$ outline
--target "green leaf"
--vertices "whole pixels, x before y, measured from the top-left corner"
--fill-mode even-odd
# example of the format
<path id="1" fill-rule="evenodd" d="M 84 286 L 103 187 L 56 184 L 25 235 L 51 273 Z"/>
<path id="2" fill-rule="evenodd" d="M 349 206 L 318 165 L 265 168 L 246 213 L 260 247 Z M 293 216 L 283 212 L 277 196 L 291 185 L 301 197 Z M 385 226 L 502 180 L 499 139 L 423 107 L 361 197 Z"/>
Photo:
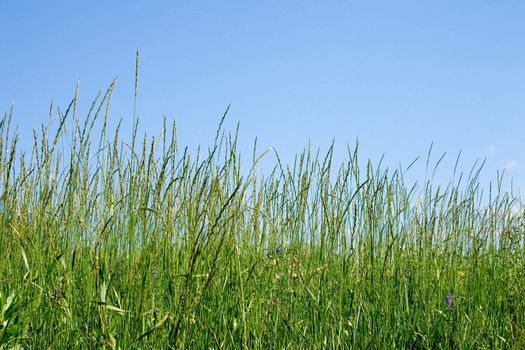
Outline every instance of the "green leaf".
<path id="1" fill-rule="evenodd" d="M 5 304 L 3 308 L 3 313 L 6 313 L 9 309 L 14 299 L 14 295 L 15 295 L 14 291 L 13 291 L 6 300 Z"/>
<path id="2" fill-rule="evenodd" d="M 166 321 L 169 317 L 169 313 L 167 313 L 159 322 L 145 332 L 136 339 L 136 341 L 138 341 L 151 333 L 162 326 Z"/>
<path id="3" fill-rule="evenodd" d="M 125 313 L 126 311 L 122 309 L 112 305 L 106 304 L 104 306 L 106 309 L 120 313 Z"/>
<path id="4" fill-rule="evenodd" d="M 107 288 L 105 281 L 102 284 L 101 289 L 100 296 L 100 300 L 103 304 L 104 303 L 106 302 L 106 298 Z"/>
<path id="5" fill-rule="evenodd" d="M 28 273 L 29 273 L 30 269 L 26 253 L 23 247 L 21 245 L 21 251 L 24 263 L 25 266 Z"/>

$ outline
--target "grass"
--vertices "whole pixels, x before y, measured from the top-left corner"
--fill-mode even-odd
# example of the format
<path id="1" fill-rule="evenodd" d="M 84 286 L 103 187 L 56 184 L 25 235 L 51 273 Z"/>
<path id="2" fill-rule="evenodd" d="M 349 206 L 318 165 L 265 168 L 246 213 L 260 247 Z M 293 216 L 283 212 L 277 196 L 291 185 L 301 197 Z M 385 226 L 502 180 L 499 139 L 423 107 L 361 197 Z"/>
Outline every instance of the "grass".
<path id="1" fill-rule="evenodd" d="M 263 155 L 254 148 L 249 172 L 245 170 L 237 146 L 237 134 L 225 134 L 219 126 L 214 146 L 195 155 L 177 145 L 175 127 L 165 125 L 159 138 L 137 139 L 136 127 L 129 144 L 120 140 L 119 128 L 110 133 L 106 126 L 113 83 L 81 119 L 77 114 L 77 99 L 46 128 L 35 134 L 35 144 L 29 155 L 17 148 L 18 139 L 11 125 L 12 113 L 6 113 L 0 123 L 0 348 L 96 348 L 119 349 L 142 348 L 180 348 L 213 349 L 231 348 L 278 349 L 381 348 L 452 349 L 525 347 L 525 220 L 515 209 L 522 206 L 519 198 L 501 189 L 501 177 L 491 189 L 481 189 L 477 180 L 479 168 L 444 187 L 435 187 L 429 180 L 418 186 L 405 185 L 403 171 L 359 166 L 358 147 L 349 148 L 346 162 L 333 165 L 333 148 L 323 155 L 306 148 L 289 166 L 280 162 L 263 177 L 256 164 Z"/>

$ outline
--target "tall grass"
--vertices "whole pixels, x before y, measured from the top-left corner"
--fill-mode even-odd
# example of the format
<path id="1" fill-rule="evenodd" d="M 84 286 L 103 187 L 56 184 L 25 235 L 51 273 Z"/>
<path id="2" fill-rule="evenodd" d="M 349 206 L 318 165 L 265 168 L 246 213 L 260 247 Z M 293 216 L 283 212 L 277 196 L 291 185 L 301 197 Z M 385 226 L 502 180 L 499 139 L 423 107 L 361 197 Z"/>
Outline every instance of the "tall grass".
<path id="1" fill-rule="evenodd" d="M 220 125 L 213 146 L 194 155 L 177 144 L 175 124 L 168 126 L 166 119 L 160 137 L 139 139 L 135 123 L 131 143 L 121 141 L 119 129 L 108 131 L 109 105 L 114 87 L 113 83 L 105 93 L 99 95 L 84 118 L 77 115 L 78 93 L 65 112 L 58 112 L 52 123 L 36 134 L 30 154 L 19 149 L 11 112 L 4 115 L 0 122 L 0 348 L 193 348 L 197 349 L 244 348 L 525 348 L 525 224 L 520 198 L 502 189 L 500 176 L 494 187 L 480 189 L 477 167 L 468 175 L 457 174 L 447 187 L 436 187 L 430 180 L 414 187 L 405 183 L 403 171 L 358 164 L 358 146 L 348 148 L 345 163 L 333 164 L 333 146 L 325 155 L 307 148 L 288 166 L 279 160 L 262 176 L 257 164 L 263 155 L 255 148 L 251 157 L 242 159 L 237 148 L 237 133 L 226 134 Z M 241 162 L 251 158 L 248 168 Z"/>

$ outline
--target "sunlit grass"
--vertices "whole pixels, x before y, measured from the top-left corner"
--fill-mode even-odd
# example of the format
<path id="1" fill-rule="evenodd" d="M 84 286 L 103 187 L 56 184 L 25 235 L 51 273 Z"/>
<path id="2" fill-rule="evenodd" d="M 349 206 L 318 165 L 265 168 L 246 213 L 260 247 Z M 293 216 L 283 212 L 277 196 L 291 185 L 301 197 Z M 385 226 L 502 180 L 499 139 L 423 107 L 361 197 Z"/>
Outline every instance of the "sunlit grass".
<path id="1" fill-rule="evenodd" d="M 121 141 L 119 129 L 109 132 L 107 125 L 112 86 L 94 102 L 87 116 L 77 117 L 77 99 L 45 129 L 35 135 L 34 149 L 25 154 L 19 150 L 10 112 L 0 121 L 0 348 L 193 348 L 197 349 L 240 348 L 525 348 L 525 312 L 524 219 L 519 198 L 501 190 L 500 178 L 492 188 L 481 189 L 477 181 L 477 169 L 442 188 L 428 182 L 415 186 L 405 184 L 403 171 L 359 166 L 358 147 L 349 147 L 345 163 L 333 164 L 333 148 L 323 155 L 306 148 L 289 166 L 276 160 L 275 168 L 259 171 L 258 160 L 275 155 L 257 152 L 242 158 L 237 149 L 237 134 L 227 134 L 219 127 L 214 146 L 195 155 L 178 145 L 174 126 L 165 125 L 159 138 L 139 139 L 135 130 L 130 140 Z M 242 165 L 250 158 L 251 166 Z"/>

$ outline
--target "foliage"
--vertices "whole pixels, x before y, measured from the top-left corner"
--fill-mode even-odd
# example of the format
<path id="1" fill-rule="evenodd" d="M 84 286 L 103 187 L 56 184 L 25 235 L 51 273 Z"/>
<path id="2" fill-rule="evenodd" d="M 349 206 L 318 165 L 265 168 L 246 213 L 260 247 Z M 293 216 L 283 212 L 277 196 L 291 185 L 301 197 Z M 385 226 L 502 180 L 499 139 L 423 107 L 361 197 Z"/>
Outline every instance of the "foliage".
<path id="1" fill-rule="evenodd" d="M 514 211 L 521 206 L 519 199 L 497 187 L 483 197 L 477 181 L 477 170 L 442 189 L 428 181 L 419 186 L 406 186 L 402 171 L 359 166 L 358 147 L 348 149 L 347 162 L 335 167 L 332 147 L 324 156 L 307 149 L 288 166 L 278 161 L 269 175 L 263 176 L 256 166 L 262 156 L 255 145 L 250 169 L 244 172 L 237 146 L 237 134 L 227 135 L 219 127 L 213 147 L 194 156 L 178 147 L 175 129 L 165 126 L 159 138 L 137 140 L 136 126 L 130 143 L 121 142 L 118 128 L 111 137 L 107 128 L 109 105 L 114 85 L 96 99 L 86 117 L 76 115 L 77 96 L 64 114 L 60 112 L 54 122 L 35 135 L 35 144 L 29 156 L 19 151 L 9 112 L 0 121 L 0 348 L 214 348 L 525 348 L 524 217 Z M 100 135 L 92 135 L 96 123 L 101 121 Z"/>

